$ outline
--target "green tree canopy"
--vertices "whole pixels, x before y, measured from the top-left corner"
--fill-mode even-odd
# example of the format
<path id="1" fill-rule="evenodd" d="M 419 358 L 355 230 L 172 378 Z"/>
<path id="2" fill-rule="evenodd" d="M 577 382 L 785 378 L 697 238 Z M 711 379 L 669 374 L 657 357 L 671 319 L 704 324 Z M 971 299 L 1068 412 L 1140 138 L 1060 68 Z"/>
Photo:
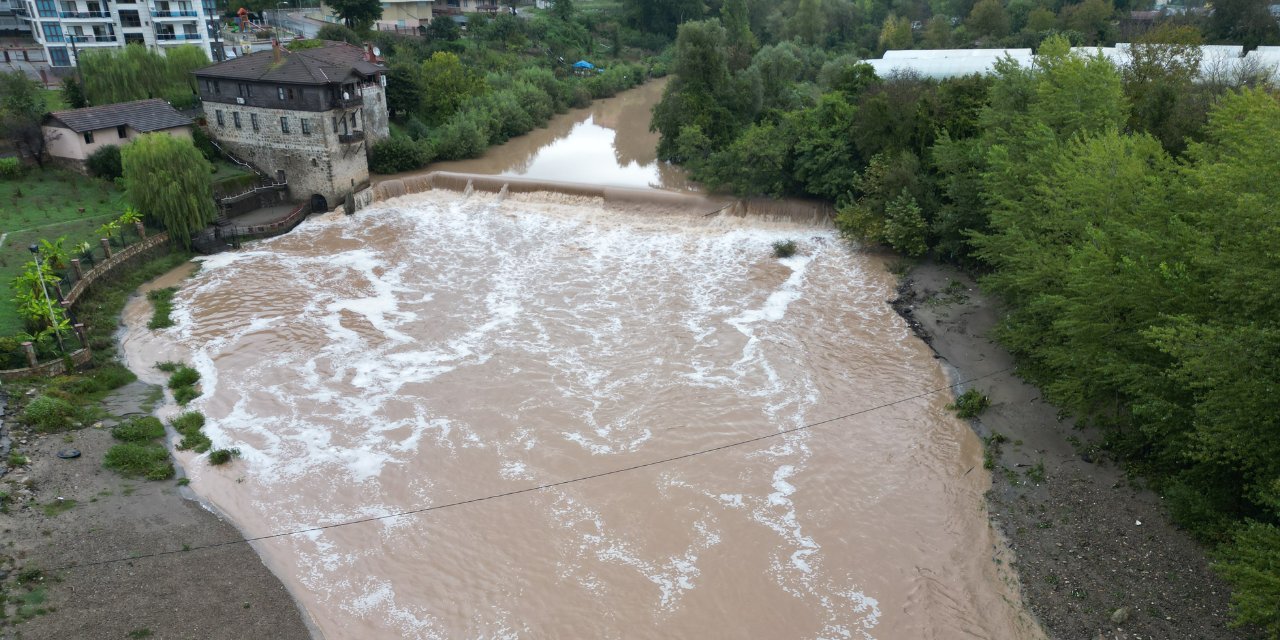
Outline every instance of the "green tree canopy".
<path id="1" fill-rule="evenodd" d="M 184 246 L 190 246 L 192 235 L 212 223 L 217 215 L 210 185 L 210 165 L 190 141 L 161 133 L 149 133 L 139 137 L 122 149 L 122 164 L 127 198 L 150 222 L 166 229 L 174 241 Z"/>
<path id="2" fill-rule="evenodd" d="M 973 8 L 965 22 L 966 26 L 971 33 L 979 37 L 996 38 L 1001 38 L 1007 35 L 1011 29 L 1009 16 L 1000 0 L 980 0 Z"/>
<path id="3" fill-rule="evenodd" d="M 193 71 L 211 63 L 203 49 L 194 45 L 183 45 L 167 49 L 165 55 L 138 45 L 131 44 L 121 49 L 94 49 L 82 51 L 78 60 L 84 95 L 90 105 L 102 105 L 151 98 L 161 98 L 173 101 L 187 99 L 196 92 Z"/>
<path id="4" fill-rule="evenodd" d="M 41 124 L 45 115 L 48 111 L 39 83 L 29 78 L 21 72 L 0 73 L 0 135 L 11 142 L 20 153 L 32 158 L 42 167 L 47 143 Z"/>
<path id="5" fill-rule="evenodd" d="M 338 17 L 342 19 L 344 25 L 358 32 L 366 31 L 372 26 L 374 22 L 381 18 L 383 13 L 383 8 L 378 0 L 326 0 L 326 3 Z"/>
<path id="6" fill-rule="evenodd" d="M 447 52 L 436 52 L 428 59 L 422 62 L 419 71 L 419 83 L 421 87 L 421 99 L 419 112 L 429 123 L 438 124 L 453 115 L 468 98 L 484 93 L 486 89 L 484 78 L 463 65 L 457 55 Z"/>

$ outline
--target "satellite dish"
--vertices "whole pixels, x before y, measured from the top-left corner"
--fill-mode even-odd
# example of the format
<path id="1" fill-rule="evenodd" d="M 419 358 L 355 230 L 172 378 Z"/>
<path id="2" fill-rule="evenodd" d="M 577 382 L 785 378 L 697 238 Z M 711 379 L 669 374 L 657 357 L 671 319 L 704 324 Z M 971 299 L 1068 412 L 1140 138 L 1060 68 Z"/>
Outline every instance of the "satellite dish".
<path id="1" fill-rule="evenodd" d="M 375 56 L 379 56 L 381 55 L 380 50 L 380 48 L 375 46 L 373 49 L 373 52 Z"/>

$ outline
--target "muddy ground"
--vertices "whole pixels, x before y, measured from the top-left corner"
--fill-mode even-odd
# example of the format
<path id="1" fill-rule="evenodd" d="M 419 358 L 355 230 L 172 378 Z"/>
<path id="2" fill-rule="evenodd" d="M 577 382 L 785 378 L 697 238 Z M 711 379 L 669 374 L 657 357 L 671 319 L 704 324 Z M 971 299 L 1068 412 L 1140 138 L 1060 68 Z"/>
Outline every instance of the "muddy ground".
<path id="1" fill-rule="evenodd" d="M 13 418 L 25 398 L 21 387 L 5 385 L 10 397 L 4 421 L 14 453 L 30 460 L 26 465 L 4 453 L 0 491 L 8 494 L 1 517 L 0 588 L 7 595 L 0 624 L 0 639 L 235 639 L 303 639 L 312 637 L 293 599 L 248 544 L 233 544 L 205 550 L 180 551 L 242 538 L 237 529 L 203 507 L 175 480 L 153 481 L 125 479 L 102 466 L 103 456 L 114 442 L 110 434 L 111 418 L 65 434 L 40 435 L 27 431 Z M 148 413 L 160 389 L 137 381 L 112 393 L 104 408 L 115 416 Z M 58 451 L 78 448 L 81 457 L 68 460 L 57 458 Z M 151 558 L 137 557 L 162 551 L 180 552 Z"/>
<path id="2" fill-rule="evenodd" d="M 1098 435 L 1059 418 L 1057 409 L 1042 400 L 1039 390 L 1018 378 L 1012 357 L 990 337 L 999 317 L 999 306 L 977 289 L 972 280 L 952 269 L 926 262 L 911 269 L 903 280 L 895 306 L 947 364 L 958 381 L 991 375 L 957 389 L 957 394 L 972 386 L 990 397 L 992 404 L 973 424 L 993 455 L 993 486 L 988 495 L 991 518 L 1013 551 L 1025 601 L 1052 638 L 1079 640 L 1197 639 L 1214 640 L 1256 637 L 1250 633 L 1229 628 L 1229 591 L 1210 569 L 1205 550 L 1170 522 L 1159 496 L 1142 488 L 1094 445 Z"/>

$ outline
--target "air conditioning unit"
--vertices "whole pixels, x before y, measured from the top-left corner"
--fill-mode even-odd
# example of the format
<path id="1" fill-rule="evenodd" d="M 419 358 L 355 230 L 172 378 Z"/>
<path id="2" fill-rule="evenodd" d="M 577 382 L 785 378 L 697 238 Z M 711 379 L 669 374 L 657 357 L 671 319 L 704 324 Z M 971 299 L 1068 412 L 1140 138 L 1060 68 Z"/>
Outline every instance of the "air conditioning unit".
<path id="1" fill-rule="evenodd" d="M 236 103 L 240 105 L 246 104 L 245 103 L 245 101 L 243 97 L 237 97 L 236 99 Z"/>

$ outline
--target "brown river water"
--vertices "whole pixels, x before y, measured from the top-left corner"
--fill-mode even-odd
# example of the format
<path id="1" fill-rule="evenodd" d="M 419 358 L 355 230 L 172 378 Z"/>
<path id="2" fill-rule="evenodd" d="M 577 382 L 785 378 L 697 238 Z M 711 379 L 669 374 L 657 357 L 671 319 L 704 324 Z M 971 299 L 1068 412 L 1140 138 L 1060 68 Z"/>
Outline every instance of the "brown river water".
<path id="1" fill-rule="evenodd" d="M 976 436 L 946 411 L 948 376 L 886 303 L 894 286 L 880 259 L 849 248 L 829 227 L 777 219 L 662 212 L 567 195 L 433 191 L 382 201 L 352 216 L 315 216 L 290 234 L 208 258 L 177 294 L 173 329 L 146 331 L 147 302 L 136 298 L 127 309 L 123 344 L 130 366 L 152 382 L 164 380 L 154 362 L 181 358 L 200 370 L 204 395 L 190 405 L 208 415 L 206 430 L 217 446 L 239 448 L 242 457 L 221 468 L 185 451 L 177 453 L 197 494 L 252 537 L 311 529 L 254 543 L 326 638 L 885 638 L 1042 638 L 1021 605 L 1006 551 L 989 526 L 982 493 L 989 485 Z M 491 157 L 490 171 L 571 180 L 580 175 L 565 158 L 549 169 L 536 149 L 578 144 L 595 181 L 679 188 L 679 172 L 653 162 L 646 107 L 659 94 L 652 85 L 557 119 L 538 144 L 513 140 L 510 169 Z M 770 247 L 779 240 L 797 240 L 797 256 L 777 259 Z M 600 146 L 611 142 L 617 173 L 604 172 Z M 642 135 L 647 147 L 628 150 L 617 138 Z"/>

